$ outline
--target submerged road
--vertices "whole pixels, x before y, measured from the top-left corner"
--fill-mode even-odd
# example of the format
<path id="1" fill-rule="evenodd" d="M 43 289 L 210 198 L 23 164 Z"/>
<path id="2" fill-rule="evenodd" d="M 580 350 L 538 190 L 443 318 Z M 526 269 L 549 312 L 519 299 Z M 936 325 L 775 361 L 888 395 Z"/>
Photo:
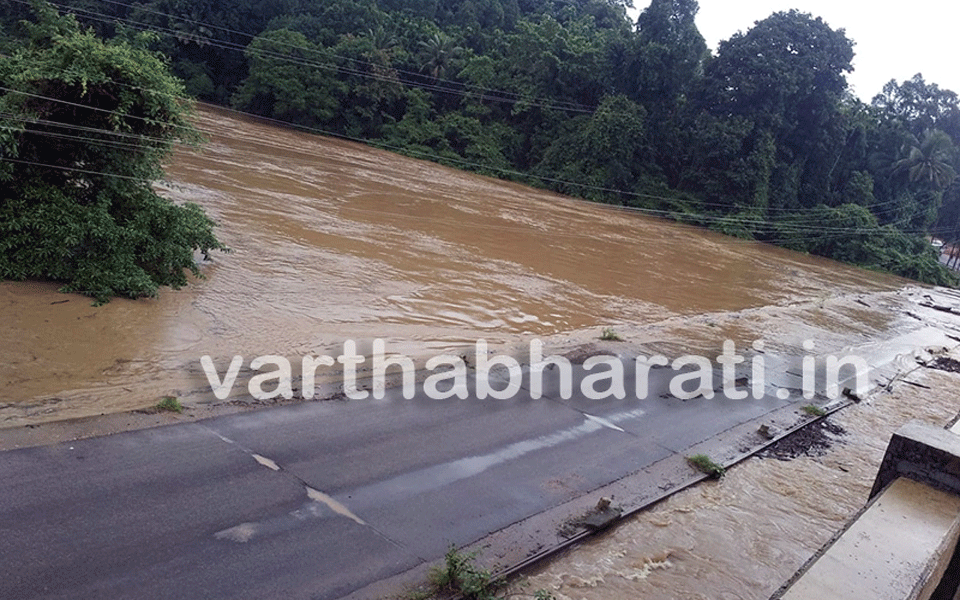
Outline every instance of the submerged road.
<path id="1" fill-rule="evenodd" d="M 0 599 L 40 599 L 334 599 L 443 555 L 450 544 L 461 546 L 621 478 L 717 434 L 795 401 L 772 393 L 761 399 L 732 400 L 721 395 L 682 401 L 667 393 L 671 369 L 652 370 L 649 395 L 641 401 L 629 392 L 626 399 L 590 400 L 577 390 L 566 400 L 549 383 L 542 399 L 531 399 L 528 382 L 513 399 L 430 400 L 422 392 L 408 401 L 394 388 L 383 400 L 311 402 L 49 446 L 0 452 Z M 632 362 L 626 364 L 626 390 L 634 390 Z"/>

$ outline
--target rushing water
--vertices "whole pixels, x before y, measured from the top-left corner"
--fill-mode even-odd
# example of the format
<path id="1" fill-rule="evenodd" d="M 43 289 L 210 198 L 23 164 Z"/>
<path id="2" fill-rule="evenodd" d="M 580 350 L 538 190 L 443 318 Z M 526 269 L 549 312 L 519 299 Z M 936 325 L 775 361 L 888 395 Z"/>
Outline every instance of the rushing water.
<path id="1" fill-rule="evenodd" d="M 766 600 L 865 504 L 891 433 L 907 421 L 915 419 L 942 426 L 957 414 L 956 392 L 960 387 L 960 377 L 926 370 L 922 380 L 927 389 L 906 385 L 830 417 L 845 430 L 822 455 L 797 458 L 788 462 L 754 457 L 730 470 L 721 481 L 703 483 L 675 495 L 606 532 L 527 572 L 523 585 L 513 584 L 510 600 L 528 599 L 530 589 L 546 589 L 559 600 Z"/>
<path id="2" fill-rule="evenodd" d="M 1 283 L 0 372 L 0 427 L 140 408 L 169 393 L 190 400 L 200 356 L 317 354 L 351 339 L 385 338 L 395 349 L 420 354 L 463 346 L 480 337 L 504 346 L 539 336 L 561 341 L 594 339 L 600 326 L 614 325 L 634 342 L 655 344 L 665 352 L 713 351 L 724 338 L 743 344 L 775 332 L 772 348 L 789 352 L 807 338 L 831 349 L 865 343 L 900 326 L 903 297 L 887 293 L 904 287 L 903 281 L 831 262 L 462 172 L 351 143 L 283 130 L 205 108 L 196 121 L 209 139 L 202 151 L 181 150 L 175 157 L 160 191 L 175 200 L 199 202 L 220 224 L 219 235 L 233 250 L 202 266 L 206 277 L 179 291 L 163 290 L 157 300 L 118 300 L 94 308 L 88 298 L 57 293 L 55 284 Z M 780 465 L 763 466 L 776 475 L 765 483 L 733 478 L 667 502 L 647 520 L 635 520 L 575 556 L 576 564 L 562 563 L 536 577 L 546 586 L 574 598 L 681 597 L 665 592 L 701 578 L 706 582 L 683 598 L 757 598 L 757 593 L 738 593 L 744 586 L 773 584 L 750 570 L 757 564 L 800 561 L 791 539 L 816 548 L 825 533 L 805 526 L 807 516 L 837 521 L 840 517 L 796 495 L 823 474 L 816 471 L 780 475 Z M 757 536 L 728 547 L 717 541 L 737 535 L 753 497 L 775 503 L 778 493 L 790 501 L 763 513 Z M 705 504 L 723 518 L 699 525 L 694 516 Z M 826 492 L 843 495 L 841 482 Z M 704 496 L 689 509 L 690 494 Z"/>
<path id="3" fill-rule="evenodd" d="M 300 355 L 339 345 L 345 339 L 386 338 L 393 349 L 422 353 L 469 343 L 480 335 L 494 344 L 578 331 L 607 324 L 641 325 L 666 319 L 794 303 L 840 293 L 895 289 L 901 281 L 794 253 L 458 171 L 344 141 L 300 134 L 205 108 L 196 122 L 209 139 L 200 152 L 184 149 L 176 154 L 160 191 L 177 201 L 197 201 L 220 223 L 219 235 L 233 250 L 203 267 L 207 278 L 178 291 L 162 290 L 158 300 L 115 300 L 103 307 L 92 307 L 88 298 L 58 294 L 54 284 L 0 283 L 0 305 L 3 309 L 0 426 L 136 408 L 153 404 L 162 394 L 189 395 L 192 382 L 186 375 L 202 356 Z"/>

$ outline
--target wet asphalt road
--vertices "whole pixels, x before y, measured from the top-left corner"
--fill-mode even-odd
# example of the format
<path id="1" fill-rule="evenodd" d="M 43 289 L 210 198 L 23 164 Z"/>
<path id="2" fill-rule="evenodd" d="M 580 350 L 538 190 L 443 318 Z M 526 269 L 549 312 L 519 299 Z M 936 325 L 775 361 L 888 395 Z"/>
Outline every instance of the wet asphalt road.
<path id="1" fill-rule="evenodd" d="M 741 423 L 750 421 L 791 402 L 770 394 L 761 400 L 699 399 L 680 401 L 667 393 L 671 369 L 652 371 L 648 397 L 591 401 L 578 392 L 564 401 L 548 383 L 544 398 L 531 400 L 527 385 L 511 400 L 403 398 L 393 389 L 383 401 L 312 402 L 62 444 L 0 453 L 0 599 L 46 599 L 322 599 L 342 597 L 371 583 L 440 557 L 451 544 L 460 546 L 634 472 Z M 627 369 L 626 390 L 633 390 L 632 365 Z"/>

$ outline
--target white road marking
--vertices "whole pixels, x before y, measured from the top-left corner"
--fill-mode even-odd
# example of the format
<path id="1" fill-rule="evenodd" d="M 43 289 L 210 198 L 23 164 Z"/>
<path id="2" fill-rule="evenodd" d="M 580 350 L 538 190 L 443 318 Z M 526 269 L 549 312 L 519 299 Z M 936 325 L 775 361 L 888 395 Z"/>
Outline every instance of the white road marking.
<path id="1" fill-rule="evenodd" d="M 223 539 L 239 543 L 244 543 L 248 541 L 254 536 L 258 529 L 257 523 L 242 523 L 235 526 L 216 533 L 214 537 L 218 539 Z"/>
<path id="2" fill-rule="evenodd" d="M 354 514 L 344 505 L 330 496 L 308 486 L 306 486 L 307 496 L 315 502 L 324 504 L 334 512 L 350 519 L 361 525 L 366 525 L 366 523 Z"/>
<path id="3" fill-rule="evenodd" d="M 625 430 L 606 419 L 592 415 L 587 413 L 583 413 L 586 418 L 599 424 L 610 429 L 620 432 L 626 433 Z"/>
<path id="4" fill-rule="evenodd" d="M 268 458 L 252 452 L 252 457 L 260 464 L 272 470 L 276 471 L 280 471 L 280 467 L 272 460 Z"/>

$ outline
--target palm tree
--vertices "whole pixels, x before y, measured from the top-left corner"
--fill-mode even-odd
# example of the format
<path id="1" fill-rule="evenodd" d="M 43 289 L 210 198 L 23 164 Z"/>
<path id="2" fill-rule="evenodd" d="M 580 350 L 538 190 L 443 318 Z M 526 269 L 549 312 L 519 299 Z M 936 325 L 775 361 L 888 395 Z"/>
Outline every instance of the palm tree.
<path id="1" fill-rule="evenodd" d="M 436 33 L 424 41 L 420 41 L 419 44 L 424 50 L 424 65 L 423 69 L 429 73 L 435 80 L 441 78 L 445 73 L 451 62 L 463 49 L 459 46 L 455 46 L 453 40 L 441 33 Z"/>
<path id="2" fill-rule="evenodd" d="M 924 132 L 922 141 L 912 134 L 900 152 L 906 156 L 894 163 L 894 172 L 906 172 L 911 182 L 928 184 L 934 191 L 943 192 L 953 181 L 957 175 L 953 166 L 954 160 L 954 149 L 952 141 L 948 134 L 940 130 L 928 130 Z"/>
<path id="3" fill-rule="evenodd" d="M 373 54 L 380 59 L 383 64 L 389 64 L 389 56 L 391 51 L 399 45 L 397 38 L 389 31 L 379 24 L 377 27 L 368 29 L 365 35 L 370 42 L 373 48 Z"/>

